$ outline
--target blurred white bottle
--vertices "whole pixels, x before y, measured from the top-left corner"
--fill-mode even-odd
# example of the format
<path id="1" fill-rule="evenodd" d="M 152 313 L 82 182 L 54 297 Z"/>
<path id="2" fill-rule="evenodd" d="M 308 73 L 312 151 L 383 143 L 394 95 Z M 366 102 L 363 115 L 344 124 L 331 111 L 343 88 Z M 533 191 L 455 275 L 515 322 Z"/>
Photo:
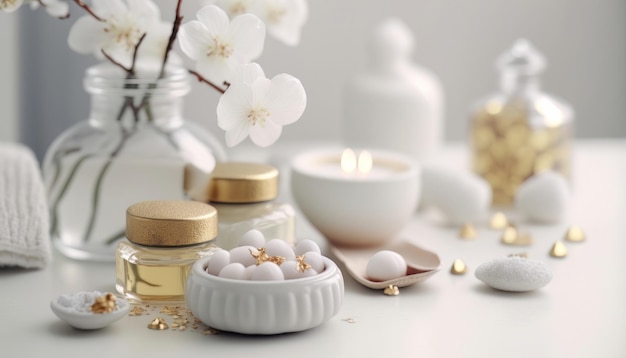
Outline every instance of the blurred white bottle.
<path id="1" fill-rule="evenodd" d="M 421 163 L 427 161 L 441 146 L 443 139 L 444 113 L 444 94 L 439 79 L 430 71 L 413 63 L 410 58 L 414 48 L 414 38 L 409 28 L 399 19 L 391 18 L 384 21 L 376 28 L 370 41 L 370 53 L 371 65 L 367 72 L 357 76 L 348 82 L 345 94 L 343 138 L 348 146 L 358 148 L 378 148 L 401 152 L 411 156 Z"/>

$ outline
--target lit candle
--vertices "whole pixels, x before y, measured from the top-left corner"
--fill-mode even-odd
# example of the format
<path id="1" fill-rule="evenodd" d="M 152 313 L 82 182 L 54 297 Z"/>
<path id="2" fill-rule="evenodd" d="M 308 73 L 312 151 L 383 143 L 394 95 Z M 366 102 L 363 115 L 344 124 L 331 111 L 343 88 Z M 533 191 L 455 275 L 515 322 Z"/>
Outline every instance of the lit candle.
<path id="1" fill-rule="evenodd" d="M 416 162 L 402 154 L 385 151 L 361 151 L 357 154 L 353 149 L 338 150 L 325 149 L 310 151 L 299 155 L 292 161 L 291 185 L 294 198 L 298 206 L 313 225 L 333 243 L 340 245 L 363 246 L 371 246 L 381 244 L 394 238 L 406 224 L 414 212 L 419 199 L 420 189 L 419 171 Z"/>

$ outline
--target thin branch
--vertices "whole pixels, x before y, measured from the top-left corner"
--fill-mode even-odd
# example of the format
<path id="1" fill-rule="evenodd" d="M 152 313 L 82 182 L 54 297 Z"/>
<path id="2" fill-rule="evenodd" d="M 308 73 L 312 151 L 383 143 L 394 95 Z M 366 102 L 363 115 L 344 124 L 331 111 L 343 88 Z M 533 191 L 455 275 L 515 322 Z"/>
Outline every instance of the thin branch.
<path id="1" fill-rule="evenodd" d="M 79 0 L 74 0 L 77 5 L 82 8 L 89 14 L 97 20 L 101 22 L 105 22 L 106 21 L 94 13 L 92 9 L 86 4 L 83 1 Z"/>
<path id="2" fill-rule="evenodd" d="M 131 65 L 129 72 L 130 75 L 134 76 L 135 74 L 135 68 L 138 52 L 139 47 L 145 38 L 147 34 L 148 33 L 143 33 L 143 34 L 139 39 L 134 49 L 133 54 Z"/>
<path id="3" fill-rule="evenodd" d="M 115 65 L 123 69 L 123 70 L 129 74 L 133 74 L 132 69 L 126 67 L 114 59 L 103 50 L 105 49 L 101 49 L 101 53 L 103 54 L 105 58 Z"/>
<path id="4" fill-rule="evenodd" d="M 189 73 L 197 77 L 198 81 L 209 85 L 222 94 L 225 93 L 226 89 L 221 88 L 212 82 L 208 80 L 207 79 L 197 72 L 192 70 L 188 70 Z"/>
<path id="5" fill-rule="evenodd" d="M 183 18 L 180 13 L 181 13 L 182 0 L 178 0 L 177 3 L 175 15 L 175 19 L 172 26 L 172 31 L 169 38 L 165 52 L 159 76 L 158 78 L 163 78 L 165 75 L 165 67 L 170 53 L 172 49 L 178 33 L 180 26 L 182 22 Z"/>

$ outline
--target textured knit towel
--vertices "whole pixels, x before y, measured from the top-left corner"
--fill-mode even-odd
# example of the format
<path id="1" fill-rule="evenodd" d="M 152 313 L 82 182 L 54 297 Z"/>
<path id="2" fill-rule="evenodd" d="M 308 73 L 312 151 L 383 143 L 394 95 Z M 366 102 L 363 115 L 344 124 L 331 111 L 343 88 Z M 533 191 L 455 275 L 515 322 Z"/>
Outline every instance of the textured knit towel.
<path id="1" fill-rule="evenodd" d="M 49 218 L 44 187 L 38 163 L 31 150 L 24 146 L 18 144 L 0 143 L 0 266 L 19 266 L 27 268 L 42 268 L 51 260 L 51 252 L 49 234 Z"/>

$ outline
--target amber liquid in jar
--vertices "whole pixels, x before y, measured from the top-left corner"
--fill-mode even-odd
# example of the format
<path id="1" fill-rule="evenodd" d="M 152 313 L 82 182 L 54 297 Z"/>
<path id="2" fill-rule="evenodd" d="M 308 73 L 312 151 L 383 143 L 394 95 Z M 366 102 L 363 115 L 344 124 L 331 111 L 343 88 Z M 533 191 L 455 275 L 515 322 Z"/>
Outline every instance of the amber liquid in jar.
<path id="1" fill-rule="evenodd" d="M 184 302 L 185 287 L 187 276 L 192 266 L 199 258 L 210 255 L 215 251 L 216 246 L 212 244 L 192 245 L 187 247 L 165 248 L 139 246 L 129 242 L 120 242 L 118 249 L 118 253 L 116 257 L 116 291 L 125 293 L 126 297 L 132 300 L 159 302 Z"/>

